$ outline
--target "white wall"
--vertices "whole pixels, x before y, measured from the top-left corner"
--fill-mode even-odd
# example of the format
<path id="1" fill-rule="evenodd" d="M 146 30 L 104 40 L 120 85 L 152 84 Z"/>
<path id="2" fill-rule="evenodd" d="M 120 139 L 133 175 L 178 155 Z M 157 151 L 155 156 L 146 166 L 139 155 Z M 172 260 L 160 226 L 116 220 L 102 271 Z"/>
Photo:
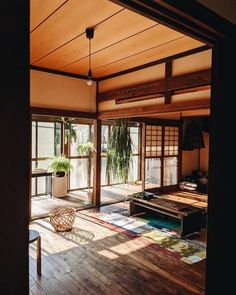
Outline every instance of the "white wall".
<path id="1" fill-rule="evenodd" d="M 92 86 L 88 86 L 85 80 L 61 75 L 48 73 L 35 70 L 30 70 L 30 105 L 34 107 L 50 108 L 72 110 L 77 111 L 92 112 L 96 112 L 96 82 L 94 82 Z"/>

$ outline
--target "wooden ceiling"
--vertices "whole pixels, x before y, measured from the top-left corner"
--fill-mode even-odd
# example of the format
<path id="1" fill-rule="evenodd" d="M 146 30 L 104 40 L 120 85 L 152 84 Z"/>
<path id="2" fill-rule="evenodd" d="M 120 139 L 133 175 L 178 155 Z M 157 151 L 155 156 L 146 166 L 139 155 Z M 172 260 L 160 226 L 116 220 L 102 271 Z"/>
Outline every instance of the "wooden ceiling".
<path id="1" fill-rule="evenodd" d="M 84 1 L 76 0 L 31 0 L 30 17 L 30 59 L 31 65 L 74 74 L 87 75 L 88 69 L 88 40 L 85 34 L 86 27 L 95 27 L 94 38 L 91 43 L 92 47 L 92 55 L 91 59 L 93 76 L 99 78 L 138 66 L 205 45 L 200 42 L 133 12 L 111 2 L 107 0 L 88 0 Z"/>

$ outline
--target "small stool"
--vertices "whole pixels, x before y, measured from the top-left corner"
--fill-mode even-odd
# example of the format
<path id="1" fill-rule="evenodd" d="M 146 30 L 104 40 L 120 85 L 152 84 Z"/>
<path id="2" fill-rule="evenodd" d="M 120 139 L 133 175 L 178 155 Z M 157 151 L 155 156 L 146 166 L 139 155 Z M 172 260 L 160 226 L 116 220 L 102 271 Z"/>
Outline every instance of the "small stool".
<path id="1" fill-rule="evenodd" d="M 39 232 L 35 230 L 29 229 L 29 244 L 34 242 L 37 241 L 37 274 L 40 275 L 41 275 L 41 238 Z"/>

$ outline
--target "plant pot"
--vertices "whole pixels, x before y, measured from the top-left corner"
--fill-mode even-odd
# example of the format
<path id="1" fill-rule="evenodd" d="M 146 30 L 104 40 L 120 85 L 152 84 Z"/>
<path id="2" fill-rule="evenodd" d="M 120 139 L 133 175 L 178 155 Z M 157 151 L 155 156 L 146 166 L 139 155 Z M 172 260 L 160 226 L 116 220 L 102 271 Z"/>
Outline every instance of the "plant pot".
<path id="1" fill-rule="evenodd" d="M 87 201 L 86 199 L 85 204 L 92 204 L 93 202 L 93 192 L 92 191 L 88 191 L 87 194 Z"/>
<path id="2" fill-rule="evenodd" d="M 65 197 L 67 194 L 67 176 L 65 175 L 64 177 L 60 177 L 52 176 L 52 196 L 55 197 Z"/>

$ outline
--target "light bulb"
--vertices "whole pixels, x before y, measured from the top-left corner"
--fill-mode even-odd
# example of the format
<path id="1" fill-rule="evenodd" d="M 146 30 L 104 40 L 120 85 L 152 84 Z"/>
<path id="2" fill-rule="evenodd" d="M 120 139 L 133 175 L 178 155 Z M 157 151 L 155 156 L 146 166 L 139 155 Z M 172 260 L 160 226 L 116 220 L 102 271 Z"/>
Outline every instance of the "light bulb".
<path id="1" fill-rule="evenodd" d="M 91 86 L 93 81 L 92 80 L 91 78 L 88 78 L 87 81 L 86 81 L 88 86 Z"/>
<path id="2" fill-rule="evenodd" d="M 87 83 L 87 85 L 90 86 L 92 85 L 92 72 L 90 69 L 88 72 Z"/>

